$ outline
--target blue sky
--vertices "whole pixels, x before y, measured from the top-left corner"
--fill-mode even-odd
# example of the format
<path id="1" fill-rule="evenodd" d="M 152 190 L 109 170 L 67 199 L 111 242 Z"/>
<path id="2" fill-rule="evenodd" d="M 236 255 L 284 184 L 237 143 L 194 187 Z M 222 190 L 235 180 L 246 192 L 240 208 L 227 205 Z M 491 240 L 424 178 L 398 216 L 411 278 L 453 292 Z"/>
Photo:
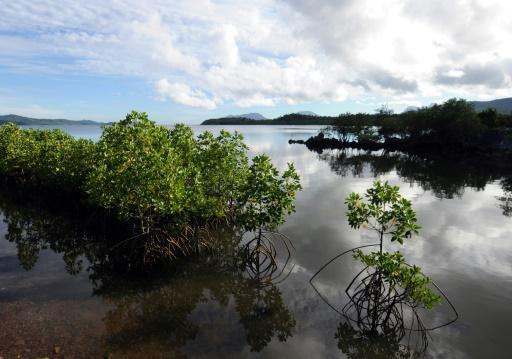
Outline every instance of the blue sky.
<path id="1" fill-rule="evenodd" d="M 197 123 L 207 118 L 258 111 L 269 118 L 292 112 L 308 110 L 327 115 L 359 111 L 371 112 L 385 103 L 398 112 L 408 106 L 428 105 L 454 96 L 472 99 L 488 99 L 511 96 L 512 74 L 512 6 L 509 1 L 489 0 L 428 1 L 400 0 L 258 0 L 243 2 L 231 0 L 145 1 L 120 0 L 96 1 L 16 0 L 0 7 L 0 110 L 0 114 L 13 113 L 32 117 L 82 119 L 109 121 L 121 118 L 132 109 L 143 110 L 160 123 Z"/>

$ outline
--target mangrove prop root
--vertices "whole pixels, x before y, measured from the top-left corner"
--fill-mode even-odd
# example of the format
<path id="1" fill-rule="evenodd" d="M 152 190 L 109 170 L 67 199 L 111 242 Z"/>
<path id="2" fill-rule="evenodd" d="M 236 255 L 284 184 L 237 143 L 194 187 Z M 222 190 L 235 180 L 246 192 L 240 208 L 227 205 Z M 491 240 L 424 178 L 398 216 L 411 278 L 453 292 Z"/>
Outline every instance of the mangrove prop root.
<path id="1" fill-rule="evenodd" d="M 291 257 L 291 248 L 294 248 L 292 243 L 288 237 L 281 233 L 268 231 L 262 231 L 257 233 L 255 237 L 248 241 L 242 248 L 241 252 L 246 271 L 249 277 L 263 284 L 276 284 L 286 279 L 294 267 L 289 265 Z M 285 250 L 285 254 L 284 261 L 278 261 L 278 251 L 276 247 L 276 242 L 280 242 L 283 246 Z"/>
<path id="2" fill-rule="evenodd" d="M 407 348 L 413 348 L 416 353 L 420 353 L 426 350 L 428 343 L 427 333 L 432 330 L 447 326 L 458 319 L 458 313 L 452 303 L 442 290 L 433 281 L 432 284 L 442 296 L 451 308 L 454 314 L 453 318 L 443 324 L 428 328 L 424 324 L 417 309 L 419 304 L 411 300 L 404 289 L 399 287 L 391 287 L 386 281 L 383 275 L 378 270 L 367 267 L 358 272 L 344 289 L 349 301 L 340 309 L 329 302 L 314 285 L 313 280 L 330 264 L 341 257 L 362 248 L 381 245 L 377 243 L 353 248 L 336 255 L 317 271 L 310 280 L 310 284 L 322 300 L 332 309 L 346 319 L 345 327 L 340 325 L 339 331 L 356 331 L 361 336 L 382 338 L 388 336 L 393 337 L 396 342 L 407 340 Z M 410 322 L 406 319 L 410 317 Z"/>

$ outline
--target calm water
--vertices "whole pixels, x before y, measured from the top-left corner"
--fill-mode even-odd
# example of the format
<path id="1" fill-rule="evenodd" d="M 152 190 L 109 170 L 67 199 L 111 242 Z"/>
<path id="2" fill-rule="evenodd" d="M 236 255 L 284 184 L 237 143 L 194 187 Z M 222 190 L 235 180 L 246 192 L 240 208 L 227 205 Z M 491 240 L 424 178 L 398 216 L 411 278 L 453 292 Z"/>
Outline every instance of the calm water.
<path id="1" fill-rule="evenodd" d="M 376 352 L 383 358 L 405 348 L 414 351 L 414 344 L 403 340 L 399 343 L 385 342 L 379 351 L 366 341 L 337 333 L 343 319 L 321 299 L 308 282 L 314 272 L 335 255 L 352 247 L 375 242 L 368 234 L 350 229 L 346 221 L 343 200 L 352 191 L 363 192 L 376 177 L 400 186 L 402 193 L 412 200 L 422 229 L 421 235 L 407 242 L 405 247 L 389 246 L 388 250 L 401 249 L 409 262 L 420 265 L 448 295 L 460 314 L 459 320 L 449 326 L 429 332 L 427 350 L 421 354 L 425 357 L 466 358 L 512 358 L 511 336 L 512 303 L 512 176 L 470 161 L 449 159 L 427 160 L 396 154 L 328 151 L 318 155 L 299 145 L 289 145 L 287 140 L 306 138 L 317 131 L 317 127 L 239 127 L 253 153 L 267 152 L 281 169 L 291 160 L 299 171 L 304 189 L 297 197 L 297 210 L 280 230 L 294 242 L 290 275 L 280 283 L 262 288 L 253 286 L 242 273 L 227 270 L 221 263 L 188 263 L 172 274 L 164 275 L 155 284 L 151 278 L 128 280 L 114 270 L 100 237 L 87 231 L 88 221 L 71 209 L 21 198 L 5 189 L 0 192 L 0 210 L 3 220 L 0 224 L 0 357 L 55 357 L 168 357 L 219 358 L 261 357 L 266 358 L 365 358 Z M 314 284 L 328 302 L 339 308 L 345 301 L 344 289 L 356 270 L 348 258 L 334 262 L 316 278 Z M 452 312 L 445 305 L 424 314 L 425 323 L 434 325 L 449 319 Z M 98 139 L 99 128 L 67 128 L 75 136 Z"/>

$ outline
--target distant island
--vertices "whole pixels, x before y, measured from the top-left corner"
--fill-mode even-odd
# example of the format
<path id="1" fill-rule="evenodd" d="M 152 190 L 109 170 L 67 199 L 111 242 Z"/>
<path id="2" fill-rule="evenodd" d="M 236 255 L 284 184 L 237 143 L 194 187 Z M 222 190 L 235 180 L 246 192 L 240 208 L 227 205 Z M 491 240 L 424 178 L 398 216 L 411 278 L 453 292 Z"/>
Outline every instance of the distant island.
<path id="1" fill-rule="evenodd" d="M 259 113 L 245 113 L 247 114 L 233 115 L 226 116 L 229 118 L 244 118 L 252 120 L 266 120 L 268 119 Z"/>
<path id="2" fill-rule="evenodd" d="M 11 114 L 7 115 L 0 115 L 0 125 L 8 123 L 13 123 L 19 126 L 57 126 L 70 125 L 93 126 L 98 126 L 107 124 L 108 123 L 99 122 L 88 120 L 79 120 L 77 121 L 65 119 L 40 119 L 27 117 Z"/>
<path id="3" fill-rule="evenodd" d="M 338 116 L 322 116 L 310 111 L 302 111 L 295 113 L 287 114 L 274 119 L 267 119 L 259 113 L 251 113 L 239 115 L 230 115 L 225 117 L 209 119 L 202 122 L 201 125 L 333 125 L 339 122 L 340 119 L 347 115 L 342 113 Z M 498 114 L 508 115 L 512 113 L 512 97 L 510 98 L 505 98 L 488 101 L 473 101 L 469 102 L 477 113 L 487 109 L 495 109 Z M 409 106 L 403 112 L 413 112 L 420 109 L 415 106 Z M 369 114 L 360 114 L 364 116 Z"/>
<path id="4" fill-rule="evenodd" d="M 499 113 L 504 114 L 508 114 L 512 113 L 512 97 L 508 98 L 504 98 L 487 101 L 473 101 L 472 103 L 476 111 L 480 111 L 484 110 L 488 108 L 493 108 Z"/>
<path id="5" fill-rule="evenodd" d="M 316 135 L 306 140 L 289 139 L 289 143 L 305 144 L 308 148 L 320 153 L 327 149 L 357 149 L 365 151 L 376 151 L 381 150 L 414 154 L 426 158 L 435 153 L 444 156 L 448 154 L 468 156 L 468 161 L 477 160 L 497 168 L 512 168 L 512 113 L 508 114 L 499 113 L 495 108 L 489 108 L 479 111 L 475 110 L 474 103 L 462 99 L 452 98 L 441 104 L 436 104 L 396 114 L 385 108 L 373 114 L 340 114 L 336 123 L 323 129 Z"/>
<path id="6" fill-rule="evenodd" d="M 310 111 L 288 114 L 287 114 L 274 119 L 253 119 L 241 116 L 233 117 L 235 116 L 229 116 L 220 118 L 204 120 L 200 125 L 332 125 L 337 121 L 337 117 L 331 116 L 320 116 Z"/>

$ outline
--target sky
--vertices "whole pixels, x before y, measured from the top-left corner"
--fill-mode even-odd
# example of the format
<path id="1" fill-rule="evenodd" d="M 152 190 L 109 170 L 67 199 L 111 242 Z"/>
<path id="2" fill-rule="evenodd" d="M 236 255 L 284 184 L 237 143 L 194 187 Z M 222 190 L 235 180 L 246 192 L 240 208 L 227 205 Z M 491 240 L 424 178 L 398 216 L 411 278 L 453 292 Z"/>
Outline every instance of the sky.
<path id="1" fill-rule="evenodd" d="M 251 112 L 258 112 L 270 118 L 293 112 L 309 110 L 325 116 L 348 112 L 372 112 L 384 104 L 398 112 L 409 106 L 422 106 L 454 97 L 483 100 L 512 96 L 512 0 L 246 0 L 167 0 L 86 0 L 18 0 L 1 2 L 0 12 L 0 114 L 12 113 L 31 117 L 81 119 L 104 121 L 118 120 L 132 109 L 148 112 L 151 118 L 161 123 L 199 123 L 204 119 Z"/>

